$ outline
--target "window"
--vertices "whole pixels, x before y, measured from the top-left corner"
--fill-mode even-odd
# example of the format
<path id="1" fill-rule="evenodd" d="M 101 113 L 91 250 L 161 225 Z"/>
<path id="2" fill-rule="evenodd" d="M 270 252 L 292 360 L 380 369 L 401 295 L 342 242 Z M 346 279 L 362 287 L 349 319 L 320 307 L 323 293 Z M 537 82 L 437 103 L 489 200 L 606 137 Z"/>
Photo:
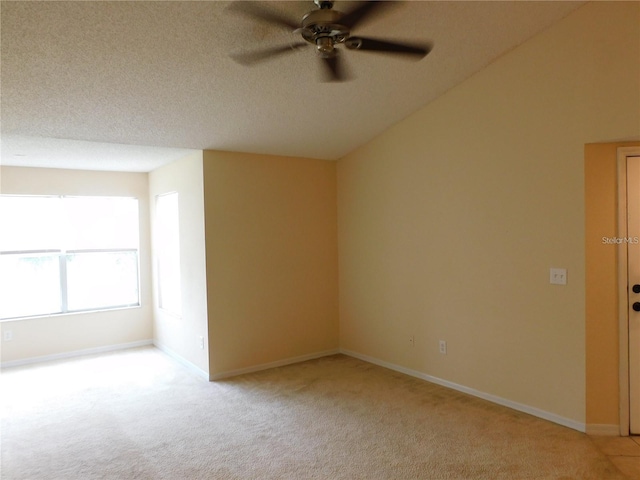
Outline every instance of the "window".
<path id="1" fill-rule="evenodd" d="M 139 232 L 137 199 L 120 197 L 68 197 L 0 195 L 0 303 L 0 319 L 139 306 L 138 242 Z"/>
<path id="2" fill-rule="evenodd" d="M 157 196 L 156 201 L 155 252 L 156 250 L 159 307 L 164 310 L 177 316 L 181 315 L 180 245 L 179 240 L 179 212 L 178 193 L 174 192 Z"/>

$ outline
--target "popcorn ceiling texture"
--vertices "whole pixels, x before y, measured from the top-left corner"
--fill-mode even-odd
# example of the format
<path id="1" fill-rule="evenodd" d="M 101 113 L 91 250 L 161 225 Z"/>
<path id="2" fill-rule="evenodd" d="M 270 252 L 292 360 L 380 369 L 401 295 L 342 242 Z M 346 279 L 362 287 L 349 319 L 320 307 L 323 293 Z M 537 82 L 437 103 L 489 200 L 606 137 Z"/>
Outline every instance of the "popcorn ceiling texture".
<path id="1" fill-rule="evenodd" d="M 1 3 L 2 109 L 3 163 L 25 165 L 38 156 L 14 157 L 34 137 L 183 149 L 213 149 L 328 159 L 338 159 L 369 140 L 578 7 L 581 2 L 408 2 L 354 30 L 356 34 L 402 40 L 433 41 L 434 51 L 419 63 L 367 52 L 341 51 L 353 80 L 339 84 L 319 82 L 319 63 L 311 47 L 248 68 L 235 63 L 228 54 L 244 50 L 286 44 L 293 39 L 291 33 L 228 12 L 228 2 L 102 2 L 5 2 Z M 298 2 L 269 2 L 269 7 L 297 19 L 316 6 L 310 1 Z M 351 2 L 335 2 L 335 9 L 349 9 Z M 102 146 L 94 144 L 88 152 L 97 152 Z"/>

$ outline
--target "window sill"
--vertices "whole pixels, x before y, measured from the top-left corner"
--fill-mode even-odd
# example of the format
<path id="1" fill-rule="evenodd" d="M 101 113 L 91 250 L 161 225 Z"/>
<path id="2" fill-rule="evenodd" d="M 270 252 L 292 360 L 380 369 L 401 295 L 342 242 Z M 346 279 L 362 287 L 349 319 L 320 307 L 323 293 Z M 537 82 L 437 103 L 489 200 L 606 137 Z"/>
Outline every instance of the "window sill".
<path id="1" fill-rule="evenodd" d="M 131 306 L 116 307 L 110 308 L 103 308 L 88 310 L 63 312 L 48 314 L 15 317 L 0 319 L 0 323 L 4 323 L 28 320 L 71 316 L 92 314 L 112 312 L 126 310 L 130 310 L 142 308 L 142 305 L 133 305 Z"/>

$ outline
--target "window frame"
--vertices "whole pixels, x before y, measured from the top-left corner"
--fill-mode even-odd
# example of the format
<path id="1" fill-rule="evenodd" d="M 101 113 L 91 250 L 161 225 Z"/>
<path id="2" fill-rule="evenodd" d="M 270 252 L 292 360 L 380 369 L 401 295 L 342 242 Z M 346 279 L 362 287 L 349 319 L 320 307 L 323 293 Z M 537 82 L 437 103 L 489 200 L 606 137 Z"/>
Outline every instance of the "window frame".
<path id="1" fill-rule="evenodd" d="M 176 318 L 182 318 L 181 264 L 180 235 L 180 194 L 176 191 L 168 191 L 155 196 L 154 233 L 153 231 L 155 245 L 154 252 L 156 268 L 157 294 L 157 307 L 164 313 Z M 171 207 L 175 207 L 175 216 L 169 218 L 162 215 L 166 208 L 161 204 L 168 200 L 175 202 Z M 165 229 L 175 232 L 175 244 L 166 244 L 161 239 Z M 174 274 L 173 281 L 167 281 L 165 268 L 168 264 L 174 267 L 170 272 Z M 172 290 L 178 292 L 172 296 L 165 293 Z M 166 286 L 173 287 L 167 290 Z"/>
<path id="2" fill-rule="evenodd" d="M 137 243 L 135 247 L 112 248 L 66 249 L 62 248 L 46 249 L 12 250 L 0 251 L 0 256 L 30 256 L 57 257 L 59 272 L 59 302 L 60 307 L 59 311 L 15 316 L 0 317 L 0 322 L 33 318 L 89 313 L 138 308 L 142 308 L 141 293 L 140 248 L 140 233 L 139 204 L 138 198 L 129 196 L 87 195 L 20 195 L 8 194 L 3 196 L 38 198 L 113 198 L 135 200 L 137 213 Z M 93 308 L 69 309 L 68 305 L 69 293 L 69 285 L 67 272 L 68 268 L 69 256 L 85 253 L 133 253 L 135 257 L 135 264 L 136 303 L 101 306 Z"/>

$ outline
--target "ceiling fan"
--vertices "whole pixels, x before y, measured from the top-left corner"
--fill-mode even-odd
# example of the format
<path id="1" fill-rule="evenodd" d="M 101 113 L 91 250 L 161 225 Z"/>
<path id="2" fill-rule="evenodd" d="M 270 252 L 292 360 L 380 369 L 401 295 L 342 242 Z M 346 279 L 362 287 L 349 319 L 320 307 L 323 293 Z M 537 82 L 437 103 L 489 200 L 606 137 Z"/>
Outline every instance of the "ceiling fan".
<path id="1" fill-rule="evenodd" d="M 229 7 L 231 11 L 245 15 L 253 19 L 289 29 L 294 34 L 300 36 L 302 41 L 293 42 L 285 45 L 244 52 L 230 56 L 240 64 L 249 65 L 313 45 L 325 68 L 326 75 L 325 79 L 329 81 L 344 81 L 346 76 L 338 46 L 342 45 L 349 50 L 358 50 L 397 55 L 418 59 L 425 57 L 432 49 L 431 43 L 404 43 L 360 36 L 351 36 L 352 29 L 400 2 L 371 0 L 360 3 L 345 14 L 333 9 L 334 1 L 322 0 L 313 0 L 318 8 L 304 15 L 299 23 L 293 21 L 279 13 L 261 6 L 258 2 L 236 1 Z"/>

